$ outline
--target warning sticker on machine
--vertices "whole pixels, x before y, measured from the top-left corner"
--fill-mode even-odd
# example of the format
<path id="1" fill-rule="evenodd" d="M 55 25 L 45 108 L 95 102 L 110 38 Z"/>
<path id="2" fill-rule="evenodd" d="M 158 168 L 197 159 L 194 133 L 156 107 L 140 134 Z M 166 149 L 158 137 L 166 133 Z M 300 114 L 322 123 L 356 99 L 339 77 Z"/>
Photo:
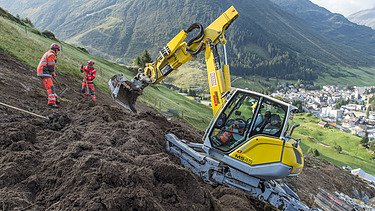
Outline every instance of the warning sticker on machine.
<path id="1" fill-rule="evenodd" d="M 217 86 L 217 82 L 216 73 L 215 72 L 211 72 L 210 74 L 211 84 L 212 87 Z"/>

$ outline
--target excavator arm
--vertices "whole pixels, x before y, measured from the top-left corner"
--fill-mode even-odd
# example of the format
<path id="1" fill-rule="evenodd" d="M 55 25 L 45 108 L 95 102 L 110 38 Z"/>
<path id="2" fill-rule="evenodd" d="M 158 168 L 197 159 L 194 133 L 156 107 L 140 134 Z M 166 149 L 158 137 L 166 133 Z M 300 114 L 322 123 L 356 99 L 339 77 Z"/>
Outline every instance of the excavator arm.
<path id="1" fill-rule="evenodd" d="M 300 201 L 297 194 L 286 185 L 275 180 L 290 176 L 295 176 L 299 174 L 303 166 L 303 157 L 299 142 L 291 138 L 291 133 L 286 135 L 289 117 L 296 108 L 291 105 L 264 95 L 247 90 L 235 89 L 231 90 L 229 65 L 227 64 L 225 31 L 238 16 L 236 9 L 232 6 L 213 22 L 204 29 L 201 24 L 192 24 L 188 29 L 180 31 L 160 52 L 154 62 L 147 64 L 131 81 L 120 75 L 113 76 L 108 84 L 112 92 L 112 97 L 119 103 L 136 113 L 135 102 L 147 86 L 159 83 L 172 72 L 201 52 L 204 51 L 213 112 L 213 118 L 204 137 L 204 143 L 190 143 L 170 133 L 166 135 L 166 150 L 179 158 L 182 164 L 210 184 L 219 184 L 245 191 L 251 196 L 262 200 L 280 210 L 309 210 L 309 208 Z M 224 65 L 220 64 L 217 47 L 220 43 L 224 49 Z M 257 126 L 258 117 L 264 120 L 264 127 Z M 194 30 L 199 32 L 189 40 L 185 41 Z M 268 109 L 270 120 L 268 118 L 264 109 Z M 264 119 L 261 113 L 264 112 Z"/>
<path id="2" fill-rule="evenodd" d="M 230 75 L 226 57 L 226 52 L 223 68 L 221 68 L 216 46 L 221 43 L 224 47 L 224 53 L 226 41 L 224 32 L 239 15 L 236 9 L 232 6 L 206 28 L 204 29 L 202 25 L 197 23 L 192 24 L 188 29 L 182 30 L 160 51 L 158 56 L 154 62 L 146 64 L 145 68 L 139 70 L 138 74 L 134 78 L 130 80 L 121 75 L 116 75 L 111 78 L 108 84 L 112 92 L 112 97 L 119 103 L 132 111 L 136 112 L 135 104 L 136 100 L 142 93 L 143 89 L 149 85 L 159 83 L 173 71 L 178 69 L 183 64 L 191 60 L 196 55 L 204 50 L 207 67 L 213 113 L 216 114 L 220 107 L 224 102 L 224 97 L 230 90 Z M 185 41 L 189 34 L 198 29 L 198 34 L 188 41 Z"/>

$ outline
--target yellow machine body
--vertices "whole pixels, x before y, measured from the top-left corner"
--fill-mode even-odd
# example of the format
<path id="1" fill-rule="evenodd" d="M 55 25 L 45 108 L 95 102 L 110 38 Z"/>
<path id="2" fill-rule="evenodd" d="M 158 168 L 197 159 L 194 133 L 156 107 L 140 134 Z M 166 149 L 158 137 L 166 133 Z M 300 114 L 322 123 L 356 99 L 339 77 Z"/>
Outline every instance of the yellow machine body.
<path id="1" fill-rule="evenodd" d="M 274 180 L 297 175 L 301 172 L 304 162 L 299 142 L 291 137 L 293 130 L 299 125 L 292 125 L 289 119 L 296 108 L 289 104 L 259 93 L 246 90 L 231 88 L 230 72 L 227 60 L 225 31 L 239 15 L 236 9 L 232 6 L 204 29 L 201 24 L 192 24 L 188 29 L 180 31 L 160 52 L 154 62 L 147 64 L 132 80 L 127 80 L 121 75 L 113 76 L 108 84 L 112 92 L 112 96 L 119 104 L 135 112 L 135 102 L 138 96 L 142 94 L 143 89 L 149 85 L 160 83 L 170 73 L 189 61 L 196 55 L 204 51 L 213 117 L 211 122 L 206 131 L 203 144 L 197 143 L 189 143 L 170 133 L 165 135 L 167 151 L 177 156 L 185 167 L 201 177 L 204 181 L 214 184 L 220 184 L 242 190 L 257 198 L 262 199 L 278 209 L 285 210 L 308 210 L 307 206 L 300 202 L 297 195 L 285 185 L 279 184 Z M 217 50 L 217 45 L 222 45 L 224 52 L 224 61 L 222 64 Z M 193 30 L 198 30 L 198 34 L 189 40 L 184 41 Z"/>
<path id="2" fill-rule="evenodd" d="M 145 68 L 131 81 L 126 80 L 118 90 L 120 94 L 116 93 L 116 95 L 123 96 L 124 101 L 129 101 L 133 100 L 133 102 L 122 102 L 132 107 L 137 97 L 146 86 L 159 83 L 171 72 L 178 69 L 181 65 L 191 60 L 194 56 L 203 51 L 207 68 L 207 78 L 209 86 L 213 116 L 213 122 L 222 121 L 219 117 L 229 110 L 226 108 L 233 104 L 233 98 L 227 97 L 238 89 L 231 89 L 231 83 L 229 66 L 227 63 L 225 44 L 226 44 L 225 31 L 230 25 L 239 15 L 236 9 L 233 6 L 228 9 L 208 26 L 204 30 L 201 24 L 194 24 L 186 30 L 182 30 L 173 38 L 168 43 L 159 53 L 154 62 L 146 64 Z M 234 159 L 238 162 L 243 162 L 250 166 L 256 166 L 279 162 L 291 168 L 290 174 L 298 174 L 301 170 L 303 166 L 303 158 L 301 150 L 298 146 L 294 146 L 287 141 L 281 139 L 286 132 L 285 128 L 287 124 L 290 113 L 290 109 L 289 105 L 282 105 L 288 109 L 283 115 L 285 124 L 281 126 L 282 134 L 270 137 L 260 134 L 254 137 L 249 136 L 247 139 L 243 139 L 237 143 L 236 147 L 231 147 L 229 151 L 225 151 L 219 144 L 212 144 L 212 140 L 205 141 L 205 145 L 209 148 L 216 148 L 220 153 L 218 154 L 226 155 Z M 229 127 L 228 122 L 223 122 L 222 128 L 212 128 L 208 130 L 208 134 L 214 133 L 222 133 Z M 216 45 L 224 45 L 225 61 L 221 64 Z M 247 117 L 241 121 L 246 123 L 246 133 L 251 135 L 250 122 Z M 194 30 L 198 30 L 199 34 L 190 40 L 185 41 L 189 34 Z M 251 109 L 244 106 L 242 114 L 248 113 L 252 114 Z M 258 93 L 251 92 L 252 95 L 265 98 Z M 111 90 L 119 87 L 112 82 Z M 274 178 L 274 176 L 270 177 L 266 176 L 263 178 Z M 302 159 L 296 159 L 297 155 Z M 285 177 L 284 173 L 279 177 Z M 241 92 L 248 92 L 245 89 Z"/>
<path id="3" fill-rule="evenodd" d="M 249 140 L 242 145 L 231 153 L 230 152 L 229 156 L 242 162 L 244 162 L 250 165 L 264 165 L 271 164 L 279 162 L 288 166 L 292 167 L 290 174 L 294 175 L 300 173 L 304 165 L 303 160 L 303 156 L 301 148 L 299 146 L 296 148 L 289 142 L 285 142 L 279 139 L 271 137 L 263 136 L 258 136 Z"/>

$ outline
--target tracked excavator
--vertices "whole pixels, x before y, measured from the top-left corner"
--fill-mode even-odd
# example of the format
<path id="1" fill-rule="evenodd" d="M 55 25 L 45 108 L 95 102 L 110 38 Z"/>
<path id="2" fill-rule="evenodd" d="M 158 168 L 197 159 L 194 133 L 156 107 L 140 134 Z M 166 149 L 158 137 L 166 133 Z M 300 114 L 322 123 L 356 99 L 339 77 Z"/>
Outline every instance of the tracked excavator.
<path id="1" fill-rule="evenodd" d="M 201 24 L 192 24 L 188 29 L 180 31 L 160 52 L 154 62 L 148 64 L 133 78 L 129 80 L 121 74 L 113 76 L 108 82 L 113 99 L 126 108 L 136 112 L 135 102 L 147 86 L 159 83 L 169 74 L 204 50 L 213 113 L 213 117 L 203 137 L 203 143 L 191 143 L 179 138 L 173 134 L 165 134 L 167 151 L 178 157 L 183 165 L 199 176 L 208 183 L 215 185 L 224 185 L 245 191 L 250 195 L 264 201 L 281 210 L 310 210 L 307 206 L 300 201 L 297 194 L 290 188 L 278 180 L 291 176 L 296 176 L 301 173 L 304 164 L 304 160 L 299 140 L 292 139 L 292 131 L 300 125 L 292 125 L 290 119 L 297 108 L 289 104 L 262 94 L 247 90 L 231 87 L 229 67 L 227 61 L 225 31 L 239 15 L 236 9 L 232 6 L 208 26 L 204 29 Z M 222 44 L 224 53 L 224 63 L 221 64 L 217 46 Z M 191 39 L 185 41 L 192 31 L 197 31 Z"/>

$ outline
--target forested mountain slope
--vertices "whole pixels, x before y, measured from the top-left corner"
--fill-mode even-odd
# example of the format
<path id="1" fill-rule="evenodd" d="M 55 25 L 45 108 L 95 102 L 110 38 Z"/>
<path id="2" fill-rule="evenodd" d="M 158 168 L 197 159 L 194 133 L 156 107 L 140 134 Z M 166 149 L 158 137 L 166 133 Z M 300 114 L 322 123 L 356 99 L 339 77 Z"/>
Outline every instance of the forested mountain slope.
<path id="1" fill-rule="evenodd" d="M 187 28 L 191 23 L 199 22 L 206 26 L 217 17 L 231 5 L 235 6 L 240 14 L 240 18 L 234 22 L 227 32 L 229 58 L 233 73 L 237 75 L 258 75 L 266 77 L 275 77 L 287 79 L 296 79 L 315 80 L 320 75 L 327 72 L 332 75 L 339 76 L 338 71 L 325 65 L 341 65 L 353 67 L 367 65 L 371 65 L 373 52 L 366 49 L 356 48 L 345 42 L 334 42 L 328 37 L 313 28 L 309 24 L 297 17 L 285 11 L 275 4 L 267 0 L 244 0 L 232 1 L 226 0 L 218 2 L 194 0 L 177 1 L 171 0 L 120 0 L 101 1 L 73 0 L 60 1 L 56 0 L 18 0 L 12 1 L 0 0 L 0 4 L 12 12 L 29 16 L 38 28 L 51 30 L 60 38 L 86 47 L 91 52 L 117 61 L 129 63 L 131 59 L 140 54 L 143 50 L 148 49 L 153 56 L 177 33 L 182 29 Z"/>

